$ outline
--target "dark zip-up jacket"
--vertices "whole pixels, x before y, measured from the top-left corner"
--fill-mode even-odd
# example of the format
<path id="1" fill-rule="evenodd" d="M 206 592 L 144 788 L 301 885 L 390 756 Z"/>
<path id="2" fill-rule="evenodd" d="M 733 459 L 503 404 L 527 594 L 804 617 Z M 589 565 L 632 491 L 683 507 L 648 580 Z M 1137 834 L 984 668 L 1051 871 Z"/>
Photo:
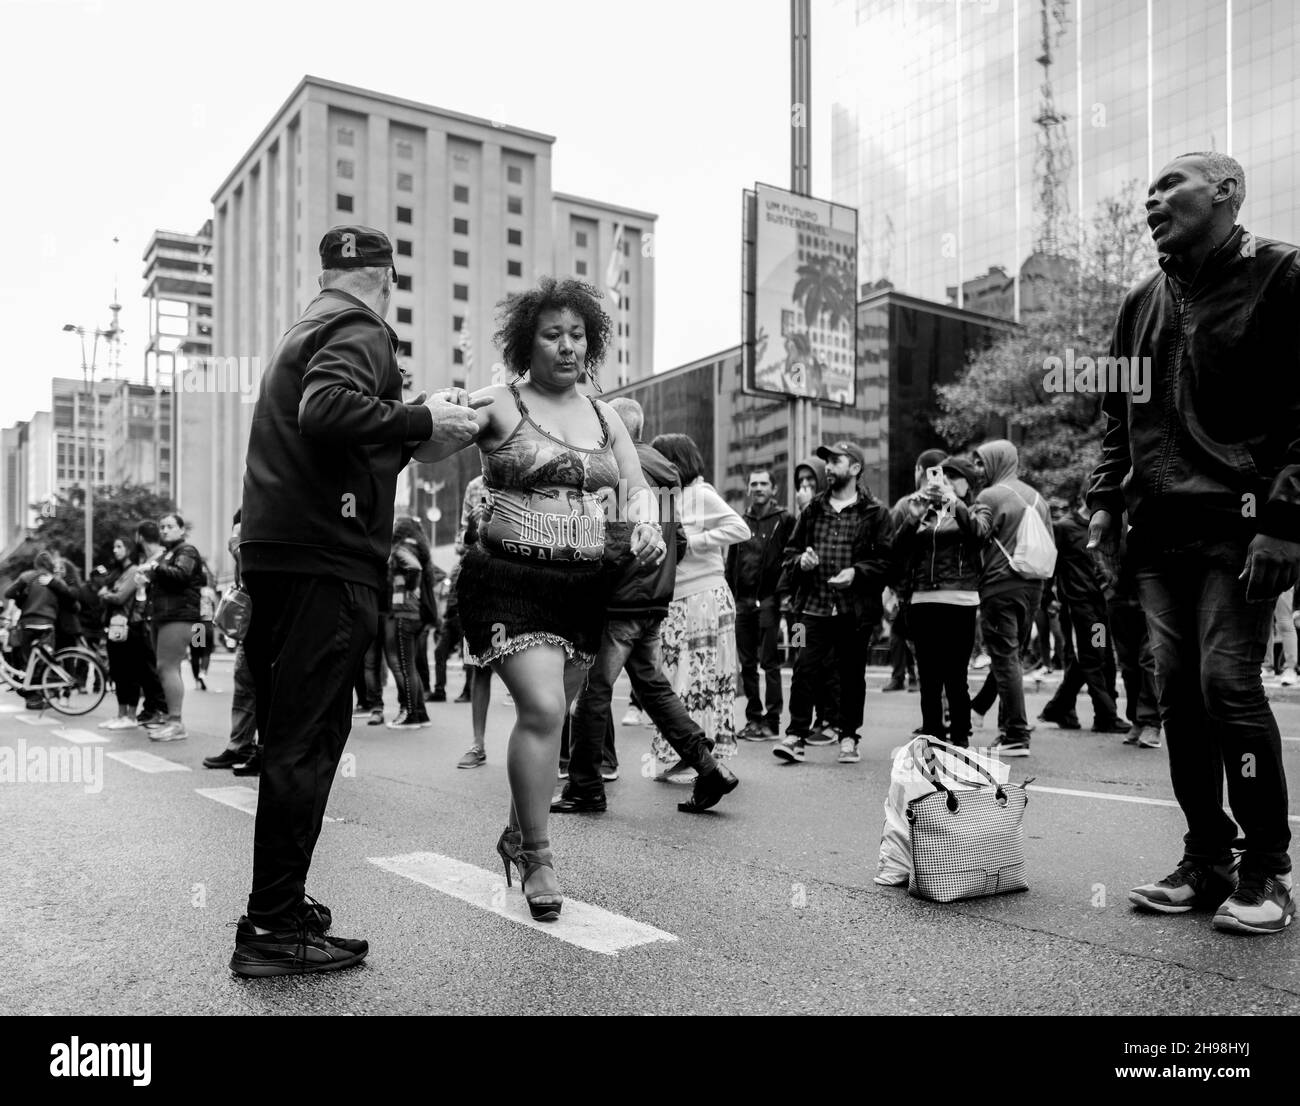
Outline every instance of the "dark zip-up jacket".
<path id="1" fill-rule="evenodd" d="M 1116 521 L 1127 507 L 1134 534 L 1168 547 L 1191 542 L 1249 539 L 1256 531 L 1292 541 L 1300 540 L 1300 252 L 1296 246 L 1258 238 L 1236 225 L 1227 240 L 1208 257 L 1190 283 L 1183 282 L 1168 258 L 1161 258 L 1162 269 L 1138 284 L 1125 297 L 1111 341 L 1110 356 L 1151 358 L 1151 391 L 1147 403 L 1128 393 L 1107 393 L 1103 401 L 1106 423 L 1102 459 L 1094 473 L 1086 502 L 1091 509 L 1106 509 Z"/>
<path id="2" fill-rule="evenodd" d="M 735 598 L 769 599 L 777 594 L 781 579 L 785 548 L 794 529 L 796 519 L 776 502 L 769 502 L 760 513 L 751 505 L 743 515 L 752 537 L 728 548 L 725 571 L 726 582 Z"/>
<path id="3" fill-rule="evenodd" d="M 402 403 L 402 380 L 396 358 L 396 334 L 357 298 L 336 289 L 325 289 L 283 337 L 263 377 L 252 421 L 243 494 L 240 553 L 242 573 L 280 572 L 332 576 L 384 591 L 391 545 L 397 477 L 419 443 L 432 437 L 432 415 L 426 407 Z"/>
<path id="4" fill-rule="evenodd" d="M 156 625 L 169 622 L 196 622 L 200 620 L 200 591 L 206 582 L 202 558 L 195 547 L 183 541 L 163 551 L 151 575 L 149 594 L 152 621 Z"/>
<path id="5" fill-rule="evenodd" d="M 61 612 L 71 607 L 75 601 L 75 596 L 58 574 L 44 569 L 33 568 L 22 573 L 19 577 L 5 592 L 5 598 L 13 600 L 20 608 L 19 627 L 26 628 L 33 625 L 45 625 L 53 627 L 58 623 Z M 42 584 L 38 579 L 43 575 L 51 575 L 50 582 Z"/>
<path id="6" fill-rule="evenodd" d="M 784 563 L 792 591 L 793 610 L 811 615 L 829 615 L 832 609 L 846 608 L 861 622 L 878 622 L 883 612 L 881 590 L 889 581 L 892 565 L 893 526 L 890 511 L 860 485 L 857 501 L 838 512 L 831 506 L 829 490 L 819 493 L 800 515 L 785 550 Z M 826 581 L 850 565 L 855 569 L 854 581 L 849 588 L 842 590 L 831 589 Z M 799 567 L 800 556 L 810 545 L 818 552 L 821 562 L 810 571 Z M 853 533 L 834 535 L 836 519 L 856 515 Z"/>
<path id="7" fill-rule="evenodd" d="M 646 444 L 638 442 L 636 448 L 644 476 L 650 488 L 674 488 L 674 495 L 661 497 L 660 501 L 670 513 L 669 517 L 660 519 L 667 552 L 658 566 L 638 565 L 630 551 L 632 526 L 624 521 L 607 523 L 605 559 L 611 582 L 610 596 L 606 603 L 609 618 L 620 619 L 666 617 L 674 591 L 676 566 L 687 550 L 687 536 L 677 517 L 680 500 L 681 482 L 677 468 L 663 454 Z"/>
<path id="8" fill-rule="evenodd" d="M 894 553 L 901 570 L 899 593 L 908 596 L 918 592 L 945 590 L 978 591 L 981 567 L 981 543 L 975 536 L 960 526 L 953 512 L 939 512 L 931 505 L 918 520 L 905 507 L 894 511 Z"/>
<path id="9" fill-rule="evenodd" d="M 1053 582 L 1058 598 L 1079 609 L 1100 607 L 1104 610 L 1105 600 L 1101 580 L 1093 556 L 1086 549 L 1088 538 L 1088 523 L 1075 512 L 1053 523 L 1052 529 L 1057 550 L 1057 563 Z"/>

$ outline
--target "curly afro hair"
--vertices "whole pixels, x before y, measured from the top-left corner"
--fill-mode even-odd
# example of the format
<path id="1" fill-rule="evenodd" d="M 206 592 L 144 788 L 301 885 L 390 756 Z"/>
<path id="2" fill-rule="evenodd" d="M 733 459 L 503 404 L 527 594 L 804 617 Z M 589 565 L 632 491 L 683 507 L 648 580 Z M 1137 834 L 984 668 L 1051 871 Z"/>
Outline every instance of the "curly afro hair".
<path id="1" fill-rule="evenodd" d="M 535 289 L 510 295 L 498 305 L 498 328 L 493 337 L 509 368 L 520 377 L 528 372 L 540 313 L 555 309 L 569 309 L 582 318 L 586 333 L 587 346 L 584 367 L 593 384 L 599 391 L 595 370 L 604 361 L 611 337 L 611 320 L 600 305 L 601 293 L 592 285 L 575 279 L 543 277 Z"/>

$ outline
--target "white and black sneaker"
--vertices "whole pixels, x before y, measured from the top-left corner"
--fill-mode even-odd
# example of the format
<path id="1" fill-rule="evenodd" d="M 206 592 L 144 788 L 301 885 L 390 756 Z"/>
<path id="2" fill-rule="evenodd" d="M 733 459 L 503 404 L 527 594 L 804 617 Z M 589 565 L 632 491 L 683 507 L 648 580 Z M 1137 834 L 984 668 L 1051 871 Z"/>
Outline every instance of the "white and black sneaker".
<path id="1" fill-rule="evenodd" d="M 789 735 L 773 748 L 773 755 L 779 759 L 789 763 L 803 762 L 806 757 L 806 743 L 804 739 L 793 735 Z"/>

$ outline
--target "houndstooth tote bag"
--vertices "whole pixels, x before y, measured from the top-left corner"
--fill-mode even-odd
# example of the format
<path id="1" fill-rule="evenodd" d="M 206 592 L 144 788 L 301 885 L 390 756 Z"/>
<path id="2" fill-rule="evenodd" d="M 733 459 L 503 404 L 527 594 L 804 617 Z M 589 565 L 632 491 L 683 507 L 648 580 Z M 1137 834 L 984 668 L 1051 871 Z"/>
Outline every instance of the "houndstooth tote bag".
<path id="1" fill-rule="evenodd" d="M 1028 796 L 1023 785 L 999 784 L 973 759 L 961 757 L 989 781 L 990 786 L 956 792 L 946 788 L 935 771 L 931 753 L 923 759 L 916 757 L 916 766 L 939 790 L 911 801 L 907 809 L 913 861 L 909 892 L 915 896 L 940 903 L 1027 889 L 1024 838 L 1022 822 Z"/>

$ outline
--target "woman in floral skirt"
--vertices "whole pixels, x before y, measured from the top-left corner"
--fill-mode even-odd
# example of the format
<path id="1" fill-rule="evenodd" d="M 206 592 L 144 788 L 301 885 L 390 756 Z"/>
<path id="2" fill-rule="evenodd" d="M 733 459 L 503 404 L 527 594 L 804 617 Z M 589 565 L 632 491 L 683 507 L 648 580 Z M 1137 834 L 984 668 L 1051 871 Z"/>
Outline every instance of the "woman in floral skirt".
<path id="1" fill-rule="evenodd" d="M 678 468 L 683 488 L 680 516 L 688 538 L 688 551 L 677 567 L 674 597 L 662 629 L 662 666 L 672 686 L 693 720 L 703 728 L 717 759 L 734 756 L 737 750 L 734 716 L 735 680 L 738 664 L 735 636 L 735 604 L 725 580 L 724 549 L 750 538 L 749 526 L 703 478 L 703 459 L 697 444 L 685 434 L 664 434 L 650 444 Z M 658 779 L 686 779 L 689 775 L 665 740 L 656 733 L 652 741 Z"/>

